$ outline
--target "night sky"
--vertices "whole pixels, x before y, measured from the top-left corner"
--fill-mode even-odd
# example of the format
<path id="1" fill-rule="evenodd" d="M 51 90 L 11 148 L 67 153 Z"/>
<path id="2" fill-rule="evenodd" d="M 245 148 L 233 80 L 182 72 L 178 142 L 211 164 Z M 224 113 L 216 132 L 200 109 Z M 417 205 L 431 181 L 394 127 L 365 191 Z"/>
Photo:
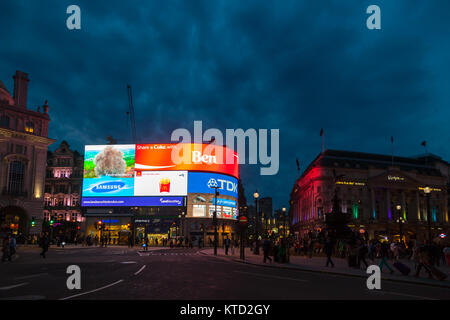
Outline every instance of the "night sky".
<path id="1" fill-rule="evenodd" d="M 390 136 L 394 136 L 395 155 L 408 156 L 424 153 L 421 142 L 426 139 L 428 151 L 450 161 L 450 0 L 400 1 L 312 1 L 261 1 L 210 0 L 158 1 L 129 0 L 125 1 L 38 1 L 0 0 L 0 79 L 13 91 L 13 75 L 16 69 L 29 73 L 28 107 L 34 110 L 48 98 L 51 118 L 49 136 L 58 141 L 49 148 L 53 151 L 63 139 L 82 153 L 85 144 L 106 144 L 105 136 L 111 135 L 121 143 L 131 143 L 131 133 L 126 115 L 128 104 L 126 85 L 132 84 L 138 136 L 143 143 L 170 142 L 170 133 L 177 128 L 186 128 L 193 132 L 193 120 L 202 120 L 204 129 L 280 129 L 280 170 L 276 176 L 259 176 L 259 165 L 241 165 L 241 175 L 250 204 L 255 187 L 264 196 L 274 197 L 274 209 L 288 205 L 290 191 L 297 175 L 296 156 L 303 170 L 323 150 L 320 129 L 325 128 L 325 148 L 391 154 Z M 81 6 L 82 29 L 74 32 L 66 28 L 66 9 L 71 3 Z M 371 3 L 381 7 L 381 30 L 368 30 L 366 9 Z"/>

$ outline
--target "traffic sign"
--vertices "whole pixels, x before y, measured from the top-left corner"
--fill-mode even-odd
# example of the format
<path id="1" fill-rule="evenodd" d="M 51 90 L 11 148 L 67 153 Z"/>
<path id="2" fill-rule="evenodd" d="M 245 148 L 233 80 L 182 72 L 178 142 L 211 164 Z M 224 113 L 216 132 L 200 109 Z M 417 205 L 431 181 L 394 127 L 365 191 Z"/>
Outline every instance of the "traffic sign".
<path id="1" fill-rule="evenodd" d="M 240 216 L 239 219 L 239 224 L 244 225 L 246 225 L 248 222 L 248 218 L 245 216 Z"/>

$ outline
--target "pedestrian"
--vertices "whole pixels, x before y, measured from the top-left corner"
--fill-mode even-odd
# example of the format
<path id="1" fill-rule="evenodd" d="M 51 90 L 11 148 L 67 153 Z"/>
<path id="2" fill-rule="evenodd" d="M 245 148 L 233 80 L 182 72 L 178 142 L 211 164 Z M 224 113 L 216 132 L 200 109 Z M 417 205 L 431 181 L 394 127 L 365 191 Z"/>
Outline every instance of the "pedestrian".
<path id="1" fill-rule="evenodd" d="M 285 240 L 284 238 L 281 242 L 279 249 L 279 255 L 281 264 L 282 263 L 286 263 L 287 259 L 286 260 L 287 249 L 287 245 Z"/>
<path id="2" fill-rule="evenodd" d="M 44 258 L 46 258 L 45 254 L 48 250 L 49 246 L 49 239 L 47 233 L 44 233 L 41 238 L 40 241 L 40 245 L 42 249 L 42 252 L 39 254 Z"/>
<path id="3" fill-rule="evenodd" d="M 308 246 L 309 252 L 309 258 L 312 258 L 313 250 L 314 246 L 314 242 L 312 238 L 309 238 Z"/>
<path id="4" fill-rule="evenodd" d="M 272 260 L 269 255 L 270 253 L 271 244 L 270 240 L 266 239 L 265 239 L 263 243 L 263 253 L 264 257 L 263 259 L 263 263 L 266 263 L 267 258 L 272 264 Z"/>
<path id="5" fill-rule="evenodd" d="M 418 260 L 415 277 L 419 277 L 421 269 L 423 268 L 427 271 L 428 275 L 428 278 L 431 279 L 433 278 L 432 273 L 430 269 L 430 265 L 431 259 L 430 255 L 431 251 L 430 253 L 427 246 L 422 246 L 418 248 L 417 256 Z"/>
<path id="6" fill-rule="evenodd" d="M 389 265 L 387 261 L 389 254 L 389 248 L 387 244 L 386 243 L 382 243 L 380 246 L 380 256 L 379 267 L 381 272 L 384 265 L 389 269 L 391 274 L 395 273 L 394 272 L 394 271 Z"/>
<path id="7" fill-rule="evenodd" d="M 334 264 L 331 258 L 333 252 L 334 244 L 330 237 L 327 237 L 326 240 L 324 247 L 324 251 L 327 257 L 326 266 L 327 268 L 330 263 L 332 268 L 333 266 L 334 268 Z"/>
<path id="8" fill-rule="evenodd" d="M 368 263 L 367 263 L 365 258 L 368 252 L 368 248 L 365 242 L 364 241 L 360 241 L 360 245 L 358 249 L 358 268 L 361 268 L 361 263 L 362 261 L 365 265 L 366 270 L 368 267 Z"/>
<path id="9" fill-rule="evenodd" d="M 274 262 L 279 262 L 279 241 L 277 241 L 273 247 L 272 254 L 273 252 L 273 258 Z"/>
<path id="10" fill-rule="evenodd" d="M 2 251 L 3 253 L 2 258 L 2 262 L 4 262 L 7 258 L 9 262 L 10 260 L 11 262 L 10 247 L 10 238 L 9 236 L 5 236 L 3 240 L 2 247 Z"/>
<path id="11" fill-rule="evenodd" d="M 148 251 L 149 240 L 148 237 L 145 237 L 144 244 L 144 250 L 147 251 Z"/>
<path id="12" fill-rule="evenodd" d="M 224 242 L 225 248 L 225 254 L 228 255 L 228 252 L 230 244 L 230 239 L 227 237 L 229 236 L 227 236 Z"/>
<path id="13" fill-rule="evenodd" d="M 16 252 L 17 243 L 15 238 L 14 235 L 11 235 L 9 242 L 10 246 L 10 259 Z"/>

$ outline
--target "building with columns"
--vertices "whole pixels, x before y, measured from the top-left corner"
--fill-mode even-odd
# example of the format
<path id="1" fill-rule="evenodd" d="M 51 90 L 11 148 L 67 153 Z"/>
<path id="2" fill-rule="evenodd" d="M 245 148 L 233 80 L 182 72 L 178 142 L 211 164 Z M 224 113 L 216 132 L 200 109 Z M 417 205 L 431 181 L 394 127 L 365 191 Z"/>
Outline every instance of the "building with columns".
<path id="1" fill-rule="evenodd" d="M 448 234 L 450 228 L 448 208 L 449 204 L 448 190 L 450 183 L 449 164 L 440 158 L 430 154 L 419 157 L 394 157 L 385 155 L 333 150 L 326 150 L 314 159 L 294 185 L 290 197 L 290 217 L 293 231 L 297 237 L 303 237 L 307 232 L 324 228 L 327 215 L 332 214 L 332 200 L 336 191 L 341 211 L 351 215 L 349 227 L 356 231 L 368 233 L 371 239 L 379 239 L 400 240 L 400 233 L 404 239 L 427 239 L 428 226 L 427 199 L 424 191 L 425 187 L 430 187 L 430 219 L 433 238 L 441 233 Z"/>
<path id="2" fill-rule="evenodd" d="M 0 157 L 1 161 L 0 168 L 0 233 L 11 232 L 21 239 L 21 235 L 38 234 L 41 230 L 43 215 L 43 200 L 47 152 L 48 146 L 56 140 L 48 139 L 49 117 L 49 108 L 47 100 L 43 106 L 38 106 L 34 111 L 27 108 L 28 74 L 17 70 L 14 76 L 14 89 L 12 97 L 4 83 L 0 81 Z"/>
<path id="3" fill-rule="evenodd" d="M 47 158 L 47 166 L 44 195 L 44 218 L 48 221 L 54 220 L 56 233 L 60 232 L 65 234 L 66 238 L 70 241 L 81 229 L 82 223 L 84 220 L 81 209 L 81 195 L 84 158 L 76 151 L 71 150 L 67 142 L 63 140 L 58 148 L 53 152 L 48 151 Z"/>

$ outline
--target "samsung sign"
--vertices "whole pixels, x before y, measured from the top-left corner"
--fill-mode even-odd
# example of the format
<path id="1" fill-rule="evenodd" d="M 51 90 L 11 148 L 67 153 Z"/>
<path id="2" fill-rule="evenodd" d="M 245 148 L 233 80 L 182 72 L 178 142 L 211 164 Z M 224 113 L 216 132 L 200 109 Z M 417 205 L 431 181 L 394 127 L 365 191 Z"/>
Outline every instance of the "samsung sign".
<path id="1" fill-rule="evenodd" d="M 238 197 L 238 180 L 232 177 L 220 174 L 209 173 L 195 172 L 188 172 L 188 193 L 207 193 L 214 194 L 216 186 L 218 188 L 219 194 L 232 196 L 236 198 Z"/>

